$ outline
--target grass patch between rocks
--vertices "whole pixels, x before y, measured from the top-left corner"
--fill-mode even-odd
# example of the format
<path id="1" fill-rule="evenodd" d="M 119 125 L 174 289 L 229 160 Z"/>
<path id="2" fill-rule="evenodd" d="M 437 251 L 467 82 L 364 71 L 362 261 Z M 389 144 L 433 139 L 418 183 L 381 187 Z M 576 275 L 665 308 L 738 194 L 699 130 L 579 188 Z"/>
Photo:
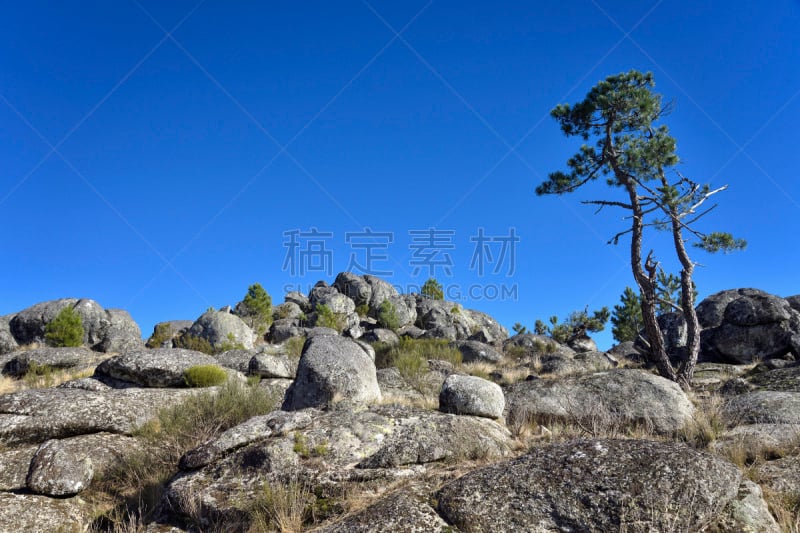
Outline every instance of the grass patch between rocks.
<path id="1" fill-rule="evenodd" d="M 98 480 L 88 497 L 100 506 L 109 501 L 124 502 L 102 512 L 93 527 L 98 531 L 116 531 L 125 524 L 137 524 L 152 518 L 163 493 L 166 482 L 178 472 L 178 461 L 184 453 L 207 441 L 216 437 L 224 431 L 254 416 L 269 413 L 278 407 L 281 399 L 262 388 L 230 380 L 218 389 L 200 392 L 177 405 L 160 410 L 157 417 L 141 427 L 136 434 L 143 442 L 142 448 L 124 456 L 117 465 Z"/>

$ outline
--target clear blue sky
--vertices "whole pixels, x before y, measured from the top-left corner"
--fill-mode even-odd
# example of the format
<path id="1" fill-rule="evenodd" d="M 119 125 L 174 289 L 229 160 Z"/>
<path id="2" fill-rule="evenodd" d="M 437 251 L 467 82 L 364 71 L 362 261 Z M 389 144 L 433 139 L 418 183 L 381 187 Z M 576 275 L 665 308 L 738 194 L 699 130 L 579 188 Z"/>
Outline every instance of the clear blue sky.
<path id="1" fill-rule="evenodd" d="M 393 272 L 387 279 L 403 287 L 424 282 L 431 270 L 442 283 L 466 297 L 460 303 L 492 314 L 507 326 L 577 309 L 614 305 L 626 285 L 633 285 L 625 245 L 609 246 L 605 241 L 626 225 L 617 212 L 594 213 L 578 201 L 609 192 L 602 187 L 563 197 L 535 197 L 534 188 L 550 172 L 561 168 L 580 142 L 563 137 L 548 112 L 557 103 L 579 101 L 598 79 L 633 68 L 654 71 L 658 90 L 676 105 L 666 122 L 677 139 L 682 172 L 695 180 L 730 185 L 700 229 L 726 229 L 750 241 L 745 253 L 716 257 L 696 253 L 700 297 L 731 287 L 756 287 L 785 296 L 798 293 L 800 185 L 796 158 L 800 113 L 800 2 L 612 2 L 608 0 L 523 2 L 407 1 L 280 2 L 144 1 L 26 2 L 5 3 L 0 21 L 0 315 L 57 297 L 86 297 L 130 311 L 147 337 L 158 320 L 194 319 L 209 306 L 234 305 L 257 280 L 280 302 L 286 285 L 306 289 L 316 281 L 348 268 L 352 255 L 362 267 Z M 676 267 L 666 240 L 658 236 L 647 239 L 669 270 Z M 388 236 L 358 237 L 365 227 Z M 599 335 L 601 347 L 611 345 L 610 333 Z M 483 275 L 472 260 L 484 259 Z M 308 237 L 313 228 L 329 237 Z"/>

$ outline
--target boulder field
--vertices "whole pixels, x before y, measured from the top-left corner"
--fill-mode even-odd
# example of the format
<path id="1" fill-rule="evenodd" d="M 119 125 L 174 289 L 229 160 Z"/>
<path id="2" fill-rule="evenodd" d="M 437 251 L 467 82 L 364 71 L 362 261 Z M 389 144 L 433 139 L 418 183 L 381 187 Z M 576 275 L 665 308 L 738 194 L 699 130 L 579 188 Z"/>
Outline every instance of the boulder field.
<path id="1" fill-rule="evenodd" d="M 402 294 L 381 278 L 341 272 L 332 283 L 318 282 L 307 295 L 292 291 L 273 309 L 269 329 L 258 334 L 240 317 L 242 305 L 208 310 L 195 320 L 159 323 L 146 347 L 138 326 L 126 311 L 103 308 L 94 300 L 68 298 L 39 304 L 0 319 L 0 362 L 4 387 L 0 396 L 0 531 L 150 531 L 489 532 L 642 531 L 778 532 L 800 522 L 800 323 L 800 296 L 782 298 L 754 289 L 733 289 L 712 295 L 697 305 L 703 339 L 694 390 L 688 393 L 648 368 L 644 346 L 628 342 L 604 353 L 588 340 L 566 346 L 540 334 L 513 335 L 487 314 L 417 294 Z M 79 347 L 45 347 L 45 327 L 67 306 L 81 316 L 85 334 Z M 660 318 L 673 357 L 685 346 L 685 327 L 679 314 Z M 188 373 L 203 367 L 210 381 L 188 386 Z"/>

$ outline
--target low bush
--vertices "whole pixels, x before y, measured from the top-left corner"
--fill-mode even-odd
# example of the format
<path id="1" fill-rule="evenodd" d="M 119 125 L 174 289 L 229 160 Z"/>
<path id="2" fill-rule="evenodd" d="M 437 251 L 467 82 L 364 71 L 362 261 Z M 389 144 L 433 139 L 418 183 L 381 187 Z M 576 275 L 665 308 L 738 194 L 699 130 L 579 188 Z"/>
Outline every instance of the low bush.
<path id="1" fill-rule="evenodd" d="M 172 339 L 172 329 L 170 325 L 166 323 L 157 324 L 153 333 L 146 343 L 146 347 L 152 349 L 159 348 L 166 342 Z"/>
<path id="2" fill-rule="evenodd" d="M 174 339 L 174 344 L 175 348 L 179 348 L 197 351 L 211 355 L 214 354 L 214 349 L 208 340 L 186 333 Z"/>
<path id="3" fill-rule="evenodd" d="M 400 324 L 395 305 L 388 300 L 384 300 L 380 306 L 377 318 L 378 324 L 381 327 L 394 331 L 399 328 Z"/>
<path id="4" fill-rule="evenodd" d="M 81 317 L 73 308 L 68 306 L 62 309 L 53 320 L 48 323 L 45 328 L 45 338 L 48 345 L 55 347 L 78 347 L 83 344 L 84 330 Z"/>
<path id="5" fill-rule="evenodd" d="M 184 373 L 184 380 L 187 386 L 192 387 L 207 387 L 220 385 L 227 380 L 227 374 L 223 368 L 215 365 L 197 365 L 187 369 Z"/>
<path id="6" fill-rule="evenodd" d="M 330 328 L 340 332 L 346 327 L 346 317 L 340 313 L 335 313 L 327 304 L 322 304 L 317 306 L 315 310 L 316 314 L 316 319 L 315 326 Z"/>

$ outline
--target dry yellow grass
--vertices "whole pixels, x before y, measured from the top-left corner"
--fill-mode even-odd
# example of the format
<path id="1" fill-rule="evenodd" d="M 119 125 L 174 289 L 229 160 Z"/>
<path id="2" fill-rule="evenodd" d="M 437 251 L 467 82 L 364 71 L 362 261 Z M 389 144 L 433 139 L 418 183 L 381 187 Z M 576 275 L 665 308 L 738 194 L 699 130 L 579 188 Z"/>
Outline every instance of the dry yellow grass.
<path id="1" fill-rule="evenodd" d="M 0 394 L 6 394 L 28 389 L 48 388 L 57 386 L 68 381 L 93 376 L 95 368 L 89 367 L 76 370 L 72 369 L 58 370 L 47 369 L 43 371 L 31 372 L 21 378 L 17 379 L 6 376 L 0 376 Z"/>
<path id="2" fill-rule="evenodd" d="M 13 379 L 6 376 L 0 376 L 0 395 L 9 393 L 14 392 L 18 389 L 18 380 Z"/>

